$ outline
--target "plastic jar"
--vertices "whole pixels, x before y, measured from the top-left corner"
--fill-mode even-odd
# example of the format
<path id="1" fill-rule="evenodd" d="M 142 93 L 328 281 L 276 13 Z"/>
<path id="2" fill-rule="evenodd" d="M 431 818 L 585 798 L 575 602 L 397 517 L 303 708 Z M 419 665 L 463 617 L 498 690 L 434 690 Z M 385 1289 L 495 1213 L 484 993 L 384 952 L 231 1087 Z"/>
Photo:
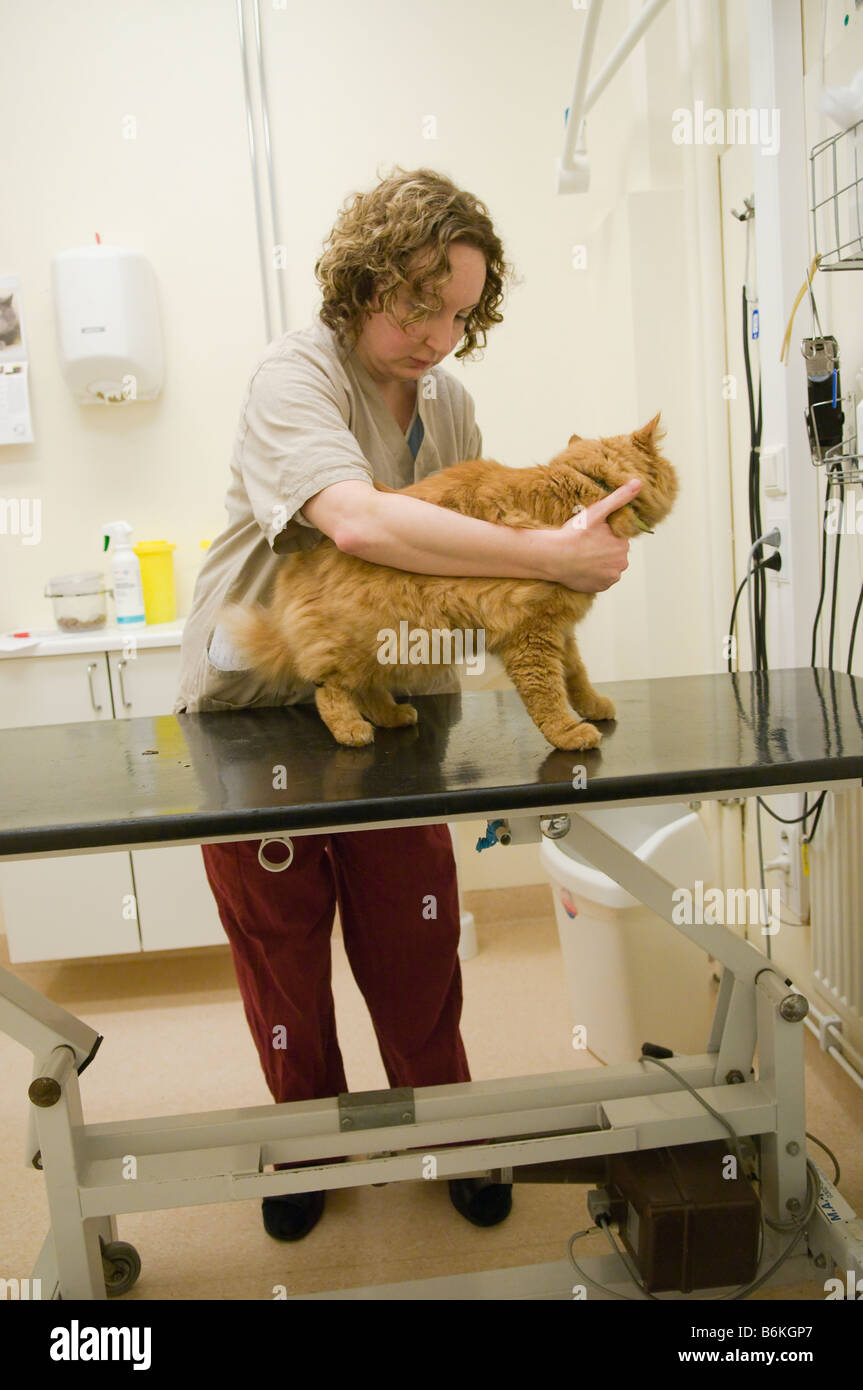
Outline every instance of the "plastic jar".
<path id="1" fill-rule="evenodd" d="M 92 630 L 105 626 L 107 617 L 106 593 L 110 592 L 105 583 L 104 574 L 100 571 L 83 571 L 51 577 L 46 587 L 45 595 L 53 600 L 55 618 L 58 628 L 67 632 Z"/>
<path id="2" fill-rule="evenodd" d="M 176 605 L 173 552 L 176 548 L 175 544 L 160 540 L 139 542 L 132 547 L 140 563 L 146 620 L 148 625 L 174 622 L 176 618 Z"/>

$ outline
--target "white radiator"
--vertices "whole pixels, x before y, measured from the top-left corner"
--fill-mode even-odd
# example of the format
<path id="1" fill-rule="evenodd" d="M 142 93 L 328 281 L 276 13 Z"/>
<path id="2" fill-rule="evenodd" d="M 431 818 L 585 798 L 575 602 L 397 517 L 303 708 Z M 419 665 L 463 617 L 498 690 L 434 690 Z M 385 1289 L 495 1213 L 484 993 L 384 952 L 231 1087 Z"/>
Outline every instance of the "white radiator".
<path id="1" fill-rule="evenodd" d="M 863 1018 L 863 791 L 854 790 L 837 794 L 828 792 L 810 850 L 810 908 L 812 963 L 813 973 L 826 997 Z"/>

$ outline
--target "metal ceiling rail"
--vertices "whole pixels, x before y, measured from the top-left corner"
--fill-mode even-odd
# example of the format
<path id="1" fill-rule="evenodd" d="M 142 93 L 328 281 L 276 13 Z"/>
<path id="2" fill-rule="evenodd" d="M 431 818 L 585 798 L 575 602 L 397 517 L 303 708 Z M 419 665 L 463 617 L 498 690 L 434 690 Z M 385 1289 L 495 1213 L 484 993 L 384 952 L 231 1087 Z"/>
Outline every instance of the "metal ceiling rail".
<path id="1" fill-rule="evenodd" d="M 557 193 L 585 193 L 589 186 L 589 165 L 584 142 L 584 121 L 587 114 L 668 0 L 650 0 L 615 48 L 589 90 L 587 84 L 603 0 L 591 0 L 586 18 L 567 123 L 563 153 L 557 164 Z"/>

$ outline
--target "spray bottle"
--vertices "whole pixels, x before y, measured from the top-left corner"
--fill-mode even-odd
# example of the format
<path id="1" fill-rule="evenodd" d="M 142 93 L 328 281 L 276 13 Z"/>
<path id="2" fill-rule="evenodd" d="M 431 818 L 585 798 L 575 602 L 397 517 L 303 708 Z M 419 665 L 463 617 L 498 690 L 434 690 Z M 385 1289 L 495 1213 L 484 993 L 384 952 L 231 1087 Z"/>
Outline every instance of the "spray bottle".
<path id="1" fill-rule="evenodd" d="M 146 620 L 139 559 L 128 542 L 133 530 L 124 520 L 108 524 L 104 529 L 104 550 L 108 549 L 109 543 L 113 541 L 111 565 L 117 625 L 145 624 Z"/>

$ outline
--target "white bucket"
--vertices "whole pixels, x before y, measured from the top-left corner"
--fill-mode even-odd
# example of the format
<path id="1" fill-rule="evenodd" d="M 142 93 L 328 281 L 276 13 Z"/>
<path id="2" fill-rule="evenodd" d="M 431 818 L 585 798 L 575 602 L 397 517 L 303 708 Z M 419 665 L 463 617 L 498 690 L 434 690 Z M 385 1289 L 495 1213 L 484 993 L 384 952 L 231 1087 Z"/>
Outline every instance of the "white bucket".
<path id="1" fill-rule="evenodd" d="M 574 1027 L 584 1027 L 584 1047 L 607 1064 L 637 1060 L 644 1042 L 656 1043 L 683 1055 L 706 1052 L 713 1010 L 708 954 L 578 855 L 568 844 L 542 839 L 541 858 L 552 887 L 557 922 L 565 964 Z M 713 855 L 700 817 L 680 804 L 606 809 L 581 813 L 677 887 L 693 889 L 697 880 L 712 886 L 714 874 Z M 582 1034 L 574 1034 L 574 1045 L 582 1044 Z"/>

